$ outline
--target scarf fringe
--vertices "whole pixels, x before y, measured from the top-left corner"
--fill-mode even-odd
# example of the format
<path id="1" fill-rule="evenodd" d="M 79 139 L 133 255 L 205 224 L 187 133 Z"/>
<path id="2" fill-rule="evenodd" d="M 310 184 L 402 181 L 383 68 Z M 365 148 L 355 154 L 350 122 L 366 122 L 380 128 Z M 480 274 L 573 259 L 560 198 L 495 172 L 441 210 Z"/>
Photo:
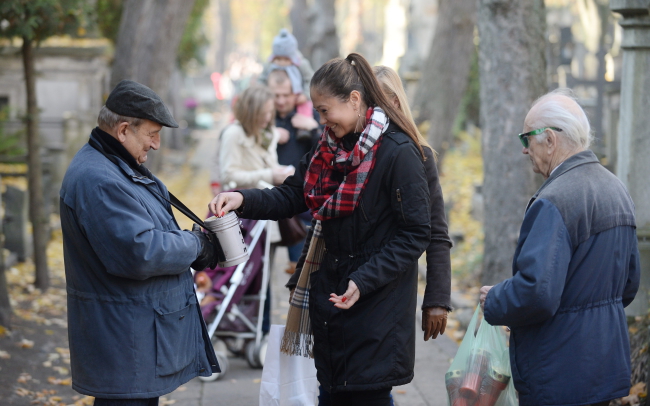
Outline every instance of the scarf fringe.
<path id="1" fill-rule="evenodd" d="M 288 331 L 283 335 L 281 343 L 281 352 L 290 356 L 302 356 L 308 358 L 314 358 L 313 351 L 314 340 L 312 334 L 304 334 L 297 332 Z"/>

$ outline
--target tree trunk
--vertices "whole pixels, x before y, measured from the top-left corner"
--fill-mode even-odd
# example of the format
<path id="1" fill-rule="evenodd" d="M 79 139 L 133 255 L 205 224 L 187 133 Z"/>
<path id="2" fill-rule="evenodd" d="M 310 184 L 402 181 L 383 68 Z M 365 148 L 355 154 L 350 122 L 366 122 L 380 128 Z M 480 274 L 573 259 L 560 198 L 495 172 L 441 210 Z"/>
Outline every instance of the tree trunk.
<path id="1" fill-rule="evenodd" d="M 3 224 L 4 218 L 0 218 L 0 325 L 7 329 L 11 329 L 11 317 L 12 311 L 8 292 L 8 288 L 5 271 L 5 266 L 3 247 L 4 249 L 4 239 Z M 0 192 L 0 207 L 1 205 L 2 195 Z M 1 185 L 1 177 L 0 179 L 0 187 Z"/>
<path id="2" fill-rule="evenodd" d="M 480 109 L 484 171 L 483 191 L 485 206 L 485 237 L 482 282 L 485 286 L 497 283 L 511 276 L 512 258 L 515 249 L 524 210 L 539 181 L 534 175 L 529 159 L 521 153 L 522 148 L 516 135 L 522 131 L 524 119 L 533 101 L 547 91 L 545 49 L 545 36 L 546 18 L 543 0 L 479 0 L 478 18 L 479 44 Z"/>
<path id="3" fill-rule="evenodd" d="M 302 54 L 309 60 L 311 60 L 311 56 L 309 53 L 308 45 L 308 40 L 310 32 L 309 27 L 309 23 L 310 15 L 308 6 L 306 0 L 293 0 L 292 6 L 289 14 L 292 27 L 292 32 L 298 42 L 298 47 Z"/>
<path id="4" fill-rule="evenodd" d="M 49 234 L 48 221 L 45 214 L 42 179 L 42 169 L 40 151 L 40 137 L 38 129 L 38 111 L 35 86 L 35 72 L 33 50 L 33 41 L 23 36 L 22 52 L 26 87 L 27 105 L 26 126 L 28 155 L 27 153 L 29 201 L 29 215 L 32 226 L 33 246 L 33 257 L 35 268 L 35 287 L 45 291 L 49 286 L 49 275 L 46 252 Z"/>
<path id="5" fill-rule="evenodd" d="M 111 89 L 123 79 L 130 79 L 148 86 L 155 92 L 168 104 L 168 93 L 171 76 L 175 66 L 178 48 L 185 26 L 194 4 L 194 0 L 124 0 L 123 9 L 115 52 L 111 78 Z M 160 169 L 161 161 L 161 153 L 150 153 L 146 166 L 154 172 Z M 170 108 L 171 114 L 175 112 Z"/>
<path id="6" fill-rule="evenodd" d="M 453 127 L 463 95 L 467 87 L 472 55 L 474 48 L 474 30 L 476 22 L 476 13 L 477 5 L 476 0 L 440 0 L 436 29 L 425 65 L 420 69 L 422 73 L 414 105 L 414 114 L 418 125 L 426 121 L 430 122 L 427 137 L 432 146 L 440 155 L 440 160 L 453 141 Z"/>
<path id="7" fill-rule="evenodd" d="M 310 24 L 312 28 L 308 44 L 308 50 L 311 58 L 309 58 L 315 71 L 332 58 L 339 57 L 339 40 L 336 29 L 335 21 L 335 0 L 316 0 L 311 13 Z"/>
<path id="8" fill-rule="evenodd" d="M 233 47 L 233 41 L 232 14 L 230 4 L 230 0 L 219 0 L 219 17 L 220 25 L 219 46 L 216 61 L 216 68 L 217 72 L 223 73 L 228 66 L 228 59 Z"/>
<path id="9" fill-rule="evenodd" d="M 179 44 L 188 18 L 193 7 L 194 0 L 177 1 L 173 0 L 125 0 L 116 47 L 111 78 L 111 88 L 115 86 L 120 80 L 127 79 L 133 80 L 148 86 L 164 99 L 167 95 L 168 83 L 174 68 Z"/>

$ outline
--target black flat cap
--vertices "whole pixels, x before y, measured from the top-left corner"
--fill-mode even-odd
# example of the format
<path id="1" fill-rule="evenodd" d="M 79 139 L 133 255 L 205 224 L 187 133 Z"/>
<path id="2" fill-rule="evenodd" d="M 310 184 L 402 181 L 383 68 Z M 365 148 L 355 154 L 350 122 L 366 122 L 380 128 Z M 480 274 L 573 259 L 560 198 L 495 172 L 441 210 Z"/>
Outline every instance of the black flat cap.
<path id="1" fill-rule="evenodd" d="M 106 101 L 106 107 L 115 113 L 123 116 L 147 119 L 167 127 L 176 128 L 179 126 L 159 96 L 152 90 L 146 86 L 131 80 L 122 80 L 117 84 L 108 97 Z"/>

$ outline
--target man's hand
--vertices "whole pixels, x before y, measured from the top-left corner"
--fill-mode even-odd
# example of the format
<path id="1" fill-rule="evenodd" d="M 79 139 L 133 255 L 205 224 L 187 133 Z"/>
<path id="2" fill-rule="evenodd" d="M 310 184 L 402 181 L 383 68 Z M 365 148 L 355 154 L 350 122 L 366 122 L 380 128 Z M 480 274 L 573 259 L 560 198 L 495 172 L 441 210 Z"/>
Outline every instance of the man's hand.
<path id="1" fill-rule="evenodd" d="M 200 251 L 198 256 L 191 265 L 192 268 L 197 271 L 202 271 L 207 268 L 214 268 L 217 264 L 217 259 L 216 250 L 213 244 L 209 240 L 205 233 L 201 232 L 199 227 L 195 224 L 191 233 L 198 237 L 201 246 Z"/>
<path id="2" fill-rule="evenodd" d="M 284 128 L 278 127 L 276 127 L 277 130 L 279 134 L 278 143 L 280 145 L 286 144 L 289 140 L 290 138 L 290 134 L 288 130 Z"/>
<path id="3" fill-rule="evenodd" d="M 212 213 L 218 217 L 222 217 L 223 216 L 230 211 L 238 209 L 243 203 L 244 198 L 242 194 L 238 192 L 224 192 L 226 193 L 221 193 L 216 196 L 212 200 L 209 204 L 209 209 Z"/>
<path id="4" fill-rule="evenodd" d="M 339 296 L 334 293 L 330 294 L 330 298 L 329 301 L 333 302 L 335 307 L 342 309 L 348 309 L 352 307 L 356 303 L 360 297 L 360 293 L 356 284 L 354 281 L 350 280 L 348 284 L 348 288 L 343 295 Z"/>
<path id="5" fill-rule="evenodd" d="M 296 128 L 310 131 L 318 127 L 318 123 L 313 118 L 305 116 L 301 114 L 295 114 L 291 120 L 292 125 Z"/>
<path id="6" fill-rule="evenodd" d="M 438 334 L 442 335 L 446 328 L 448 313 L 447 309 L 440 307 L 432 307 L 430 308 L 426 308 L 422 310 L 422 329 L 424 332 L 424 341 L 428 341 L 430 338 L 437 339 Z"/>
<path id="7" fill-rule="evenodd" d="M 480 288 L 480 297 L 479 299 L 480 301 L 481 308 L 484 312 L 484 309 L 485 301 L 489 291 L 493 286 L 484 286 Z"/>

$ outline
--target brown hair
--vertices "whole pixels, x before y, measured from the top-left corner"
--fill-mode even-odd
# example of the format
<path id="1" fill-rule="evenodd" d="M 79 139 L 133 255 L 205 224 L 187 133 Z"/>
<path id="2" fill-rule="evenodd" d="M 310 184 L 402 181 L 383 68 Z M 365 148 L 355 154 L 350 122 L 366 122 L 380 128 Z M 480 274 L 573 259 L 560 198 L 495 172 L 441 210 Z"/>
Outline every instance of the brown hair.
<path id="1" fill-rule="evenodd" d="M 274 100 L 274 95 L 268 87 L 256 84 L 249 87 L 240 95 L 235 105 L 234 112 L 235 117 L 242 127 L 247 136 L 255 136 L 260 142 L 260 135 L 257 126 L 265 104 L 270 100 Z M 274 121 L 272 119 L 266 130 L 270 131 Z"/>
<path id="2" fill-rule="evenodd" d="M 430 149 L 433 153 L 435 159 L 437 155 L 436 151 L 430 146 L 425 137 L 420 132 L 415 123 L 411 110 L 409 106 L 407 97 L 400 78 L 396 71 L 389 67 L 381 65 L 372 68 L 375 75 L 379 81 L 383 91 L 389 100 L 397 98 L 401 110 L 409 121 L 411 122 L 416 129 L 419 144 Z"/>
<path id="3" fill-rule="evenodd" d="M 424 158 L 424 152 L 420 144 L 419 133 L 415 125 L 401 110 L 396 108 L 388 99 L 384 93 L 367 60 L 361 55 L 357 53 L 351 53 L 345 59 L 337 58 L 329 61 L 316 71 L 311 80 L 311 87 L 325 95 L 337 97 L 343 101 L 347 101 L 352 91 L 357 90 L 361 95 L 366 105 L 370 107 L 377 106 L 383 109 L 390 120 L 394 123 L 415 142 Z"/>

